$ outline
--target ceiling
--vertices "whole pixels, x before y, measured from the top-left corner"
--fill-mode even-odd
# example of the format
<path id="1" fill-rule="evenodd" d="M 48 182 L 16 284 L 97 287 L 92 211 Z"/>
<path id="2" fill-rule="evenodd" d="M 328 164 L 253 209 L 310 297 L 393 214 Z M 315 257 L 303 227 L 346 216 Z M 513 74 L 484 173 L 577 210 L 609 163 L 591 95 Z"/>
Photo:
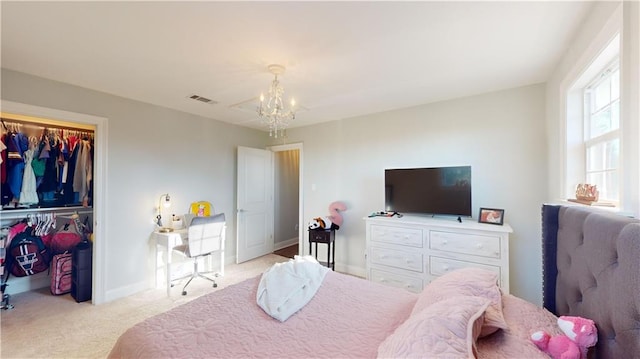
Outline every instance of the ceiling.
<path id="1" fill-rule="evenodd" d="M 286 98 L 294 97 L 301 108 L 292 127 L 352 117 L 531 84 L 545 82 L 564 53 L 593 2 L 295 2 L 1 2 L 1 67 L 239 125 L 263 129 L 255 113 L 258 95 L 268 89 L 273 76 L 266 70 L 269 64 L 283 64 L 287 70 L 280 78 Z M 193 93 L 211 99 L 215 104 L 207 104 L 186 98 Z"/>

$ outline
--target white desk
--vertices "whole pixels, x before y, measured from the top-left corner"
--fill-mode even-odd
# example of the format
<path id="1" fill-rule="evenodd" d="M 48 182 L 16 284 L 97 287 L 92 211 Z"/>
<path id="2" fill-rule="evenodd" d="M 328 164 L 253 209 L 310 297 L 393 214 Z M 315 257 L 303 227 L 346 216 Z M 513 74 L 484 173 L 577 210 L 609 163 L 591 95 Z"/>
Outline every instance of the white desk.
<path id="1" fill-rule="evenodd" d="M 160 232 L 154 231 L 152 236 L 155 240 L 156 248 L 156 258 L 155 256 L 156 264 L 154 269 L 156 277 L 158 270 L 157 261 L 160 245 L 165 249 L 165 261 L 166 283 L 167 296 L 170 296 L 171 284 L 172 277 L 171 273 L 172 253 L 173 248 L 178 245 L 183 244 L 183 241 L 187 239 L 188 235 L 188 228 L 180 229 L 171 232 Z M 220 276 L 224 276 L 225 250 L 224 252 L 225 244 L 225 235 L 226 229 L 222 231 L 220 247 Z"/>
<path id="2" fill-rule="evenodd" d="M 166 283 L 167 296 L 170 296 L 171 282 L 171 273 L 172 251 L 174 247 L 183 243 L 183 239 L 187 240 L 188 230 L 189 229 L 186 228 L 164 233 L 154 231 L 153 233 L 156 243 L 156 261 L 157 261 L 159 250 L 159 245 L 165 248 L 165 261 Z M 157 275 L 157 263 L 155 267 L 156 277 Z"/>

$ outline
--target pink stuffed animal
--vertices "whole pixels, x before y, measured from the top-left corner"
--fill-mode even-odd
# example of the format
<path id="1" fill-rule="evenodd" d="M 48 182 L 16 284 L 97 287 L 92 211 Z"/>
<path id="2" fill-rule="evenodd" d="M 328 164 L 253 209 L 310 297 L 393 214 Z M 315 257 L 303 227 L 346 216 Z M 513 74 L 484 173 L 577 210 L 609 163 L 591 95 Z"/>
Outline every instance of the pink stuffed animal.
<path id="1" fill-rule="evenodd" d="M 342 215 L 339 213 L 345 211 L 347 208 L 345 204 L 341 202 L 337 201 L 336 202 L 332 202 L 329 206 L 329 210 L 330 214 L 329 218 L 337 225 L 340 226 L 342 225 L 343 221 Z"/>
<path id="2" fill-rule="evenodd" d="M 597 342 L 597 329 L 593 321 L 585 318 L 568 316 L 561 316 L 558 320 L 558 325 L 565 335 L 561 335 L 552 337 L 547 333 L 543 331 L 537 331 L 531 335 L 531 340 L 540 349 L 555 359 L 586 359 L 588 348 L 594 346 Z"/>
<path id="3" fill-rule="evenodd" d="M 310 230 L 321 229 L 328 230 L 326 229 L 338 230 L 344 221 L 340 212 L 345 211 L 347 208 L 345 204 L 341 202 L 337 201 L 336 202 L 332 202 L 329 206 L 330 215 L 325 217 L 317 217 L 312 219 L 309 223 L 308 227 Z"/>

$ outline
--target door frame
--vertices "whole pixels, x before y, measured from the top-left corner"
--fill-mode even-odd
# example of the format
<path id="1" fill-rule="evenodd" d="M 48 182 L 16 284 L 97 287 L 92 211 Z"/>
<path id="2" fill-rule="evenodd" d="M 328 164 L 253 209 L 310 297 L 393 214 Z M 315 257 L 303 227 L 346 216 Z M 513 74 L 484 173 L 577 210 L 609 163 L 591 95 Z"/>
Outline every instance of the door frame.
<path id="1" fill-rule="evenodd" d="M 94 157 L 93 210 L 93 230 L 94 230 L 92 284 L 92 304 L 98 304 L 104 303 L 106 294 L 105 279 L 107 273 L 106 264 L 106 251 L 107 225 L 106 218 L 107 178 L 107 160 L 108 118 L 85 114 L 43 107 L 10 101 L 2 100 L 2 112 L 18 115 L 34 117 L 93 125 L 96 127 L 94 134 L 96 152 Z"/>
<path id="2" fill-rule="evenodd" d="M 299 201 L 298 210 L 299 214 L 298 223 L 298 244 L 299 248 L 298 255 L 302 255 L 304 248 L 303 224 L 304 220 L 304 204 L 303 177 L 304 169 L 303 142 L 295 143 L 283 145 L 278 145 L 267 147 L 267 149 L 273 152 L 278 152 L 298 149 L 299 153 Z M 275 224 L 275 214 L 274 216 L 274 226 Z M 275 169 L 275 160 L 274 162 L 274 171 Z M 273 210 L 275 212 L 275 206 Z"/>

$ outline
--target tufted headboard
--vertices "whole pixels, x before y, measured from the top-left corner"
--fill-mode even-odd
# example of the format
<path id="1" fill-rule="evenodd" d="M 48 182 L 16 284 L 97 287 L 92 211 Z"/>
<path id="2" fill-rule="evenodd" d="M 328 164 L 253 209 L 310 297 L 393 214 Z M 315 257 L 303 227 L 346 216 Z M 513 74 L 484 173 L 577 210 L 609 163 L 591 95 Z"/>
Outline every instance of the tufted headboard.
<path id="1" fill-rule="evenodd" d="M 543 230 L 543 268 L 543 295 L 544 307 L 558 315 L 569 315 L 585 317 L 594 320 L 598 328 L 598 343 L 595 350 L 596 358 L 632 358 L 640 355 L 640 220 L 594 210 L 589 208 L 554 206 L 545 205 L 542 210 Z"/>

